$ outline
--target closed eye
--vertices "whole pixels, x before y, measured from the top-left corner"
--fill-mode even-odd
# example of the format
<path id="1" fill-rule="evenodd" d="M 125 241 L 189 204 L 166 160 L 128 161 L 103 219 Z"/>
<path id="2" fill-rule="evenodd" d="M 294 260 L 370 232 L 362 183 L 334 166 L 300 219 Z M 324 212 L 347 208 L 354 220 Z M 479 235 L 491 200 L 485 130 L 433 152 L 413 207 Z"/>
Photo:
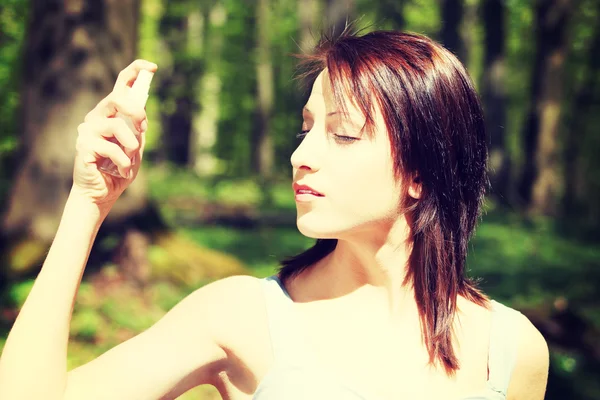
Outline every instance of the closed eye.
<path id="1" fill-rule="evenodd" d="M 333 134 L 334 137 L 336 142 L 340 144 L 349 144 L 358 140 L 360 140 L 359 138 L 348 136 L 343 135 Z M 300 139 L 300 140 L 304 139 L 309 132 L 309 130 L 302 130 L 302 131 L 296 134 L 296 138 Z"/>
<path id="2" fill-rule="evenodd" d="M 341 135 L 335 134 L 334 133 L 335 141 L 341 144 L 349 144 L 358 140 L 360 140 L 359 138 Z"/>
<path id="3" fill-rule="evenodd" d="M 304 137 L 308 134 L 309 130 L 302 130 L 302 131 L 296 134 L 296 138 L 301 139 L 301 140 L 305 138 Z"/>

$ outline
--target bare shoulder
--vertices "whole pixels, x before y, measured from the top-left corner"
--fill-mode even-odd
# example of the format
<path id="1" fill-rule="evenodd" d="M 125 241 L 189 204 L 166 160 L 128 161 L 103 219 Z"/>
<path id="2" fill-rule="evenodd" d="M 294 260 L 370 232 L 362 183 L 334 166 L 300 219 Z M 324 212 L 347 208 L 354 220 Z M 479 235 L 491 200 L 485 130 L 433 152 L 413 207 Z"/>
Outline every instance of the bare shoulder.
<path id="1" fill-rule="evenodd" d="M 236 327 L 256 317 L 264 308 L 264 301 L 262 296 L 261 283 L 261 279 L 250 276 L 241 276 L 233 276 L 215 281 L 197 290 L 192 296 L 196 297 L 195 303 L 201 303 L 204 308 L 208 308 L 210 315 L 210 319 L 218 337 L 226 336 Z"/>
<path id="2" fill-rule="evenodd" d="M 168 315 L 175 319 L 178 315 L 188 320 L 193 316 L 200 317 L 191 319 L 197 321 L 205 327 L 218 332 L 224 327 L 233 322 L 256 307 L 259 307 L 260 279 L 250 276 L 233 276 L 214 281 L 194 291 L 169 311 Z"/>
<path id="3" fill-rule="evenodd" d="M 221 393 L 252 392 L 256 389 L 256 384 L 272 364 L 270 336 L 268 329 L 268 320 L 262 279 L 246 276 L 235 276 L 211 283 L 210 287 L 202 288 L 204 298 L 201 303 L 220 303 L 214 309 L 210 319 L 215 342 L 227 355 L 228 360 L 217 374 L 218 378 L 214 383 Z"/>
<path id="4" fill-rule="evenodd" d="M 519 333 L 519 339 L 516 363 L 512 375 L 508 391 L 508 400 L 542 400 L 544 397 L 548 377 L 549 363 L 549 352 L 547 344 L 543 336 L 525 315 L 519 314 L 515 328 Z"/>
<path id="5" fill-rule="evenodd" d="M 236 275 L 217 280 L 206 285 L 201 288 L 196 290 L 196 295 L 206 300 L 212 299 L 224 301 L 219 306 L 226 307 L 239 301 L 245 301 L 250 300 L 245 296 L 255 297 L 260 288 L 261 283 L 261 279 L 252 276 L 242 275 Z"/>
<path id="6" fill-rule="evenodd" d="M 246 347 L 259 347 L 260 338 L 266 337 L 267 320 L 265 302 L 262 285 L 262 279 L 249 276 L 232 276 L 214 282 L 198 290 L 198 302 L 211 310 L 209 318 L 213 332 L 213 337 L 224 350 L 234 352 L 236 357 L 241 356 L 238 352 L 243 352 Z"/>
<path id="7" fill-rule="evenodd" d="M 242 382 L 249 382 L 253 380 L 256 373 L 265 370 L 269 364 L 264 355 L 270 348 L 265 302 L 262 285 L 262 279 L 250 276 L 238 275 L 217 280 L 198 289 L 176 306 L 171 312 L 177 312 L 178 307 L 183 319 L 192 316 L 200 325 L 197 330 L 202 330 L 209 336 L 211 341 L 224 357 L 223 362 L 214 364 L 215 368 L 211 369 L 209 382 L 220 390 L 229 392 Z"/>

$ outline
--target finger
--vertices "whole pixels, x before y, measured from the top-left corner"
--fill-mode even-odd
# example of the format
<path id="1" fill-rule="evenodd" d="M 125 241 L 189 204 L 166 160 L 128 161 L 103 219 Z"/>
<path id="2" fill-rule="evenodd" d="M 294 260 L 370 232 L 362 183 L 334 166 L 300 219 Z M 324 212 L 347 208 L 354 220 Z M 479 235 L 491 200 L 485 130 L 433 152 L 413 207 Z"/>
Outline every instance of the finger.
<path id="1" fill-rule="evenodd" d="M 146 133 L 145 131 L 138 136 L 139 142 L 139 149 L 131 158 L 132 162 L 132 166 L 141 164 L 141 162 L 143 158 L 144 150 L 146 142 Z M 135 172 L 137 170 L 134 168 L 131 169 Z"/>
<path id="2" fill-rule="evenodd" d="M 109 110 L 107 113 L 105 109 L 111 97 L 118 96 L 127 96 L 128 91 L 137 77 L 140 71 L 144 69 L 154 72 L 157 70 L 157 65 L 146 60 L 138 59 L 133 62 L 119 73 L 112 92 L 98 103 L 95 108 L 86 115 L 86 120 L 92 117 L 101 116 L 112 116 L 117 111 L 113 110 Z"/>
<path id="3" fill-rule="evenodd" d="M 79 125 L 78 130 L 79 136 L 87 137 L 98 138 L 98 137 L 108 139 L 115 143 L 119 144 L 124 150 L 126 154 L 130 157 L 136 153 L 140 147 L 140 143 L 139 134 L 137 137 L 131 128 L 125 121 L 120 118 L 95 118 Z"/>
<path id="4" fill-rule="evenodd" d="M 114 90 L 118 90 L 119 88 L 128 86 L 130 87 L 137 77 L 140 70 L 145 69 L 154 72 L 157 70 L 157 64 L 141 59 L 139 59 L 134 61 L 128 66 L 120 72 L 118 76 L 114 86 Z"/>
<path id="5" fill-rule="evenodd" d="M 87 122 L 93 122 L 103 118 L 113 118 L 118 114 L 126 119 L 130 119 L 136 132 L 142 132 L 142 122 L 146 120 L 146 113 L 143 105 L 138 102 L 132 100 L 129 92 L 131 88 L 126 88 L 120 92 L 111 92 L 111 94 L 102 100 L 86 117 L 84 121 Z"/>
<path id="6" fill-rule="evenodd" d="M 141 162 L 144 153 L 146 141 L 146 131 L 144 131 L 140 136 L 140 147 L 138 152 L 139 156 L 139 161 Z"/>
<path id="7" fill-rule="evenodd" d="M 140 141 L 133 130 L 134 128 L 121 118 L 106 118 L 104 119 L 100 119 L 97 123 L 91 122 L 88 129 L 92 135 L 99 136 L 109 139 L 115 139 L 117 143 L 121 145 L 126 153 L 130 158 L 137 153 L 140 147 Z"/>
<path id="8" fill-rule="evenodd" d="M 124 178 L 128 178 L 131 168 L 131 160 L 125 153 L 120 146 L 115 143 L 98 138 L 91 138 L 86 144 L 88 158 L 84 157 L 84 160 L 90 163 L 95 162 L 103 158 L 108 158 L 116 165 L 120 174 Z"/>

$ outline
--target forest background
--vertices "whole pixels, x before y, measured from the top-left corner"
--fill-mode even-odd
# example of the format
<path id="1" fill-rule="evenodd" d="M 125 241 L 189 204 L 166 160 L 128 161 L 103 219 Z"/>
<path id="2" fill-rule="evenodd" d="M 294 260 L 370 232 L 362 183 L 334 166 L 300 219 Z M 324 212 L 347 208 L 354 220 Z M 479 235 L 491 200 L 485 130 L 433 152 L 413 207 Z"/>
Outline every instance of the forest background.
<path id="1" fill-rule="evenodd" d="M 349 19 L 366 29 L 399 29 L 425 34 L 449 47 L 469 69 L 484 103 L 489 136 L 492 189 L 487 197 L 486 210 L 469 251 L 469 274 L 482 278 L 482 288 L 493 297 L 524 312 L 543 333 L 551 348 L 551 371 L 546 399 L 600 399 L 600 162 L 600 0 L 316 0 L 0 0 L 0 347 L 29 291 L 55 233 L 70 186 L 77 127 L 89 110 L 110 91 L 119 71 L 138 56 L 159 63 L 147 107 L 150 125 L 143 171 L 116 205 L 98 236 L 77 299 L 71 329 L 68 366 L 73 369 L 150 326 L 183 297 L 210 281 L 234 274 L 272 275 L 281 259 L 300 252 L 313 242 L 296 232 L 289 156 L 298 143 L 302 106 L 309 95 L 293 81 L 297 61 L 291 54 L 310 50 L 321 32 L 339 31 Z M 198 387 L 180 397 L 187 400 L 219 398 L 210 387 Z"/>

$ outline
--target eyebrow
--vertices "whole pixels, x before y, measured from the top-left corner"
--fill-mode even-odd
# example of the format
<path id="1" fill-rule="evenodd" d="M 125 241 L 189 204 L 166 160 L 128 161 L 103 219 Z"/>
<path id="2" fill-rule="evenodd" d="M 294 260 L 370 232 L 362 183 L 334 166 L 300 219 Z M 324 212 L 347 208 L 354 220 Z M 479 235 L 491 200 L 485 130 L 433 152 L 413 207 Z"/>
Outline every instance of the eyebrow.
<path id="1" fill-rule="evenodd" d="M 338 114 L 345 115 L 347 118 L 347 122 L 350 122 L 349 123 L 357 128 L 362 129 L 362 126 L 354 120 L 352 119 L 352 115 L 349 113 L 341 111 L 337 110 L 339 111 L 334 111 L 327 114 L 326 116 L 329 117 Z M 312 113 L 309 108 L 305 106 L 302 111 L 312 115 Z"/>
<path id="2" fill-rule="evenodd" d="M 326 115 L 327 117 L 332 116 L 338 114 L 347 115 L 345 116 L 351 117 L 351 114 L 346 112 L 340 111 L 332 111 L 334 112 L 330 112 Z M 313 114 L 311 110 L 304 106 L 303 111 L 309 114 Z"/>

